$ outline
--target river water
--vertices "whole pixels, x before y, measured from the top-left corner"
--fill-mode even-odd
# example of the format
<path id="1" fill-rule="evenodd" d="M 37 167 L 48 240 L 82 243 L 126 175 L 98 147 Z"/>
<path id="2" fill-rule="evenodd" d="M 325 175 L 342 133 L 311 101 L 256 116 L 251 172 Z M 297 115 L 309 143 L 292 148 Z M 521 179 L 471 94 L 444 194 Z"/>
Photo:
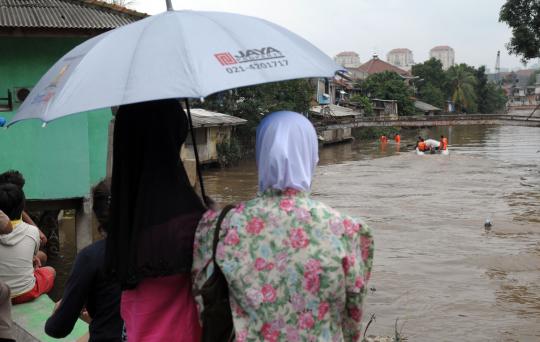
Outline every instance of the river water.
<path id="1" fill-rule="evenodd" d="M 405 132 L 400 146 L 361 141 L 322 148 L 313 187 L 314 197 L 346 213 L 364 218 L 374 231 L 376 247 L 374 269 L 364 315 L 366 321 L 374 313 L 376 317 L 367 334 L 393 336 L 396 318 L 400 331 L 411 341 L 540 341 L 540 128 L 463 126 Z M 210 170 L 205 173 L 206 186 L 210 195 L 222 205 L 250 198 L 257 192 L 257 182 L 254 160 L 246 160 L 236 167 L 220 170 Z M 437 137 L 442 133 L 449 137 L 450 155 L 415 156 L 411 147 L 417 135 Z M 484 230 L 485 218 L 491 219 L 494 225 L 489 233 Z"/>

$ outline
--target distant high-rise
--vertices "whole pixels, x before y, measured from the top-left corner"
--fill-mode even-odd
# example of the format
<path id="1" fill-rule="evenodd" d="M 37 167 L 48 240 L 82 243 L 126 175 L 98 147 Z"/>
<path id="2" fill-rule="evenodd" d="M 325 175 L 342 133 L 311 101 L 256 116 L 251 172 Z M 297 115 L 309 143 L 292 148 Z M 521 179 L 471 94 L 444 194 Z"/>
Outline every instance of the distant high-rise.
<path id="1" fill-rule="evenodd" d="M 406 70 L 410 71 L 414 63 L 413 56 L 413 52 L 406 48 L 398 48 L 390 51 L 387 55 L 387 62 Z"/>
<path id="2" fill-rule="evenodd" d="M 430 50 L 430 57 L 438 60 L 442 63 L 444 71 L 448 69 L 455 64 L 455 56 L 454 49 L 448 46 L 436 46 Z"/>
<path id="3" fill-rule="evenodd" d="M 339 53 L 334 57 L 334 61 L 338 64 L 346 68 L 356 68 L 360 66 L 361 64 L 359 55 L 355 52 L 351 51 L 345 51 Z"/>

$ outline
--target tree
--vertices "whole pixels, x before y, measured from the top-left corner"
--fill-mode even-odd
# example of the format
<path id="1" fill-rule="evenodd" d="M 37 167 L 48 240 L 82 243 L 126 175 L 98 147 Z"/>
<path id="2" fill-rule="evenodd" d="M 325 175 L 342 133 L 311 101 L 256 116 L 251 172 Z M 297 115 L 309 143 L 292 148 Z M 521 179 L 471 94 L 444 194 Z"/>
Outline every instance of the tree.
<path id="1" fill-rule="evenodd" d="M 355 95 L 350 98 L 350 103 L 358 106 L 362 108 L 364 112 L 365 115 L 371 116 L 373 113 L 373 108 L 371 102 L 369 98 L 363 95 Z"/>
<path id="2" fill-rule="evenodd" d="M 531 59 L 540 57 L 540 0 L 507 0 L 502 7 L 500 12 L 499 21 L 504 22 L 509 25 L 512 30 L 512 37 L 507 47 L 510 53 L 522 56 L 522 61 L 524 62 Z"/>
<path id="3" fill-rule="evenodd" d="M 107 2 L 117 6 L 126 7 L 134 5 L 136 2 L 136 0 L 104 0 Z"/>
<path id="4" fill-rule="evenodd" d="M 442 63 L 438 59 L 432 58 L 422 63 L 413 65 L 411 71 L 413 75 L 418 77 L 424 81 L 418 84 L 419 91 L 425 86 L 431 85 L 433 87 L 438 88 L 441 92 L 445 93 L 448 86 L 447 76 L 443 69 Z"/>
<path id="5" fill-rule="evenodd" d="M 394 72 L 386 71 L 384 72 L 370 75 L 366 80 L 357 85 L 365 95 L 372 99 L 375 98 L 389 100 L 397 100 L 398 104 L 398 110 L 400 115 L 413 115 L 415 111 L 414 109 L 413 102 L 411 99 L 412 93 L 411 89 L 405 84 L 403 78 Z"/>
<path id="6" fill-rule="evenodd" d="M 315 92 L 315 87 L 307 80 L 302 79 L 288 81 L 271 83 L 229 90 L 212 95 L 206 98 L 204 102 L 196 104 L 204 108 L 240 117 L 248 120 L 247 125 L 240 127 L 240 136 L 247 138 L 253 136 L 256 127 L 265 114 L 280 110 L 289 110 L 301 113 L 306 113 L 310 109 L 311 101 Z"/>
<path id="7" fill-rule="evenodd" d="M 448 71 L 451 93 L 451 98 L 455 105 L 458 112 L 461 112 L 465 110 L 470 113 L 477 111 L 476 94 L 475 86 L 478 84 L 475 75 L 471 71 L 471 67 L 464 64 L 459 64 L 451 67 Z"/>
<path id="8" fill-rule="evenodd" d="M 425 84 L 419 87 L 418 96 L 422 101 L 429 103 L 440 108 L 444 108 L 446 96 L 441 89 L 437 87 L 430 83 Z"/>

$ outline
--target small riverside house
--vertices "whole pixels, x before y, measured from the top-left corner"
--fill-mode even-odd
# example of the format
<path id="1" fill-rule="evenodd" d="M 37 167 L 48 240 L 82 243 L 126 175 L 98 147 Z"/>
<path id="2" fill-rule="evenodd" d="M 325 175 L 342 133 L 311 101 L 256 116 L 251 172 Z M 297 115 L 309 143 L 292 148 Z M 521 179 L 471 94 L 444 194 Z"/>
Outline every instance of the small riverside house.
<path id="1" fill-rule="evenodd" d="M 28 210 L 57 212 L 62 209 L 76 209 L 77 249 L 91 242 L 90 218 L 91 207 L 88 197 L 92 185 L 105 176 L 107 156 L 108 127 L 111 115 L 109 108 L 76 115 L 54 121 L 44 127 L 36 120 L 21 122 L 7 129 L 0 129 L 0 172 L 10 169 L 20 170 L 26 178 L 25 192 L 28 199 Z M 145 14 L 96 0 L 0 0 L 0 117 L 10 120 L 32 87 L 49 68 L 62 56 L 77 45 L 93 36 L 144 18 Z"/>
<path id="2" fill-rule="evenodd" d="M 229 142 L 235 126 L 246 124 L 247 120 L 233 116 L 221 113 L 209 111 L 204 109 L 194 108 L 191 111 L 198 153 L 201 164 L 208 164 L 218 162 L 218 155 L 217 146 L 221 143 Z M 194 159 L 191 135 L 186 140 L 186 145 L 187 149 L 184 149 L 182 155 L 183 159 Z"/>
<path id="3" fill-rule="evenodd" d="M 321 105 L 310 108 L 310 119 L 315 123 L 319 123 L 317 131 L 319 142 L 323 144 L 331 144 L 339 142 L 355 140 L 352 135 L 352 131 L 350 127 L 346 128 L 339 127 L 327 128 L 326 124 L 335 124 L 351 122 L 361 117 L 362 113 L 350 108 L 331 104 L 329 105 Z"/>
<path id="4" fill-rule="evenodd" d="M 419 100 L 415 100 L 417 101 L 414 101 L 414 105 L 417 111 L 422 113 L 426 115 L 432 116 L 436 114 L 440 114 L 442 111 L 442 109 L 434 106 L 425 102 Z"/>

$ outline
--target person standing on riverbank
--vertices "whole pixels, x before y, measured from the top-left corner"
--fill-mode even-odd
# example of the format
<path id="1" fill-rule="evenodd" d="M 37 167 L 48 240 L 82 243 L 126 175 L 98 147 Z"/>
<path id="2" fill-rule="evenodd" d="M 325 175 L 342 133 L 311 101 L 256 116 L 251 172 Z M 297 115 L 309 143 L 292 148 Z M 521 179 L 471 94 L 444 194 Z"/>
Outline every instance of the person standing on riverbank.
<path id="1" fill-rule="evenodd" d="M 264 118 L 257 129 L 256 152 L 260 192 L 254 199 L 240 203 L 226 215 L 221 228 L 220 241 L 217 248 L 216 260 L 227 281 L 236 337 L 236 341 L 358 341 L 361 335 L 362 305 L 367 292 L 367 283 L 370 277 L 373 254 L 373 238 L 370 230 L 362 221 L 343 214 L 311 198 L 310 193 L 313 173 L 318 162 L 318 148 L 317 137 L 312 124 L 300 114 L 291 112 L 276 112 Z M 197 229 L 194 251 L 194 290 L 199 291 L 210 275 L 203 271 L 212 258 L 212 244 L 218 213 L 212 210 L 206 212 Z M 198 297 L 199 304 L 204 311 L 202 300 Z"/>
<path id="2" fill-rule="evenodd" d="M 199 341 L 200 330 L 195 303 L 191 291 L 191 281 L 190 272 L 192 264 L 194 235 L 197 225 L 205 210 L 203 203 L 191 185 L 180 157 L 180 150 L 188 133 L 188 123 L 187 118 L 178 101 L 173 99 L 153 101 L 120 106 L 115 119 L 111 195 L 111 214 L 109 234 L 107 240 L 105 261 L 107 269 L 120 283 L 122 288 L 121 313 L 130 341 L 160 342 L 165 341 L 192 342 Z"/>

